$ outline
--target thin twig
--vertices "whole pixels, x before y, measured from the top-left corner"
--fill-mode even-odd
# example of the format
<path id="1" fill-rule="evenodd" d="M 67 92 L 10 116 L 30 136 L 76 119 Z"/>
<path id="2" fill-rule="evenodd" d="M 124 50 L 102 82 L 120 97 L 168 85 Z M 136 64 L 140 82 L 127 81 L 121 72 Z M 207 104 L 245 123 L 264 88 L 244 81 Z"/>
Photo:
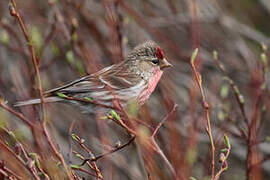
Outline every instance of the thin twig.
<path id="1" fill-rule="evenodd" d="M 28 32 L 19 13 L 18 12 L 15 0 L 10 0 L 12 5 L 9 8 L 11 16 L 15 17 L 17 19 L 22 30 L 25 38 L 28 45 L 29 50 L 31 54 L 32 60 L 34 67 L 37 79 L 39 94 L 41 101 L 41 115 L 43 132 L 49 144 L 57 158 L 60 160 L 70 180 L 71 179 L 72 179 L 65 162 L 63 157 L 62 156 L 56 149 L 52 141 L 51 142 L 51 138 L 49 135 L 46 127 L 45 108 L 44 98 L 42 89 L 40 73 L 39 71 L 38 64 L 35 52 L 35 50 L 29 37 Z"/>
<path id="2" fill-rule="evenodd" d="M 0 169 L 0 174 L 1 174 L 5 177 L 9 177 L 9 176 L 4 170 Z"/>
<path id="3" fill-rule="evenodd" d="M 22 180 L 23 178 L 19 176 L 13 171 L 5 166 L 1 169 L 8 173 L 12 176 L 13 176 L 17 179 Z"/>
<path id="4" fill-rule="evenodd" d="M 89 175 L 97 178 L 99 179 L 101 178 L 97 176 L 97 175 L 90 172 L 85 169 L 84 169 L 80 167 L 71 167 L 72 169 L 80 171 L 85 173 Z"/>
<path id="5" fill-rule="evenodd" d="M 175 112 L 175 111 L 178 106 L 179 105 L 175 104 L 174 105 L 172 109 L 162 120 L 155 129 L 153 133 L 152 132 L 152 137 L 156 137 L 155 136 L 160 128 L 164 123 L 171 115 L 171 114 Z"/>
<path id="6" fill-rule="evenodd" d="M 15 141 L 16 142 L 15 146 L 17 146 L 18 150 L 16 151 L 15 149 L 15 154 L 21 158 L 23 160 L 23 159 L 20 154 L 22 153 L 23 157 L 24 155 L 25 161 L 23 162 L 27 162 L 27 163 L 31 162 L 33 158 L 29 157 L 29 156 L 24 147 L 17 139 L 15 136 L 12 136 L 12 137 Z M 45 179 L 49 179 L 49 177 L 48 176 L 40 166 L 36 166 L 41 173 L 45 176 Z M 7 135 L 11 136 L 11 131 L 10 131 L 7 129 L 3 127 L 1 127 L 1 131 L 2 129 Z M 33 168 L 35 167 L 29 167 L 33 172 L 37 173 L 37 171 Z M 34 152 L 33 154 L 35 154 Z M 16 147 L 15 148 L 16 150 Z"/>
<path id="7" fill-rule="evenodd" d="M 247 127 L 249 123 L 249 121 L 246 114 L 244 105 L 243 98 L 242 94 L 240 93 L 238 88 L 234 82 L 227 74 L 226 70 L 224 66 L 220 61 L 218 58 L 217 52 L 215 50 L 214 53 L 214 59 L 222 73 L 223 73 L 225 77 L 228 81 L 234 93 L 239 107 L 242 115 L 246 125 Z M 246 133 L 245 136 L 247 137 Z"/>
<path id="8" fill-rule="evenodd" d="M 76 155 L 75 156 L 79 158 L 83 161 L 86 159 L 87 158 L 85 158 L 79 153 L 73 150 L 72 149 L 72 153 Z M 88 165 L 89 169 L 94 170 L 96 169 L 92 166 L 93 165 L 89 163 L 89 160 L 86 164 Z"/>
<path id="9" fill-rule="evenodd" d="M 212 135 L 212 133 L 210 119 L 209 111 L 210 107 L 206 99 L 206 98 L 202 85 L 202 81 L 201 76 L 197 70 L 194 63 L 196 57 L 198 52 L 198 49 L 196 49 L 193 54 L 190 61 L 192 69 L 196 79 L 196 81 L 198 85 L 202 98 L 202 105 L 204 109 L 205 113 L 205 117 L 207 122 L 207 127 L 206 129 L 210 140 L 211 146 L 212 157 L 211 164 L 211 180 L 215 179 L 214 178 L 215 172 L 215 147 Z"/>
<path id="10" fill-rule="evenodd" d="M 69 149 L 68 158 L 68 162 L 71 163 L 72 155 L 72 132 L 75 122 L 74 120 L 73 120 L 70 125 L 68 133 L 69 133 L 69 141 L 68 139 L 69 143 Z"/>
<path id="11" fill-rule="evenodd" d="M 50 137 L 46 127 L 46 124 L 44 123 L 42 123 L 42 127 L 44 136 L 45 136 L 48 143 L 52 149 L 55 155 L 61 162 L 64 168 L 65 172 L 66 172 L 69 179 L 72 179 L 70 173 L 63 157 L 61 154 L 56 148 L 53 142 L 52 141 L 51 137 Z"/>
<path id="12" fill-rule="evenodd" d="M 5 100 L 1 100 L 0 98 L 0 106 L 4 109 L 6 110 L 20 119 L 31 128 L 35 127 L 34 126 L 34 124 L 27 118 L 22 114 L 18 112 L 17 112 L 8 106 L 4 101 Z"/>
<path id="13" fill-rule="evenodd" d="M 0 160 L 0 173 L 6 177 L 12 179 L 14 179 L 10 177 L 15 177 L 17 179 L 21 180 L 22 178 L 13 171 L 5 166 L 5 162 L 2 160 Z"/>
<path id="14" fill-rule="evenodd" d="M 42 119 L 45 120 L 44 117 L 44 98 L 41 83 L 41 79 L 36 56 L 34 48 L 31 41 L 30 40 L 28 33 L 28 32 L 19 13 L 18 12 L 17 7 L 15 1 L 16 0 L 10 0 L 12 5 L 9 7 L 10 13 L 10 15 L 16 18 L 17 19 L 22 30 L 25 38 L 28 45 L 29 50 L 31 54 L 32 62 L 34 66 L 35 72 L 36 74 L 38 87 L 40 99 L 41 99 L 41 103 Z"/>
<path id="15" fill-rule="evenodd" d="M 84 141 L 83 139 L 82 139 L 78 136 L 74 134 L 76 137 L 73 139 L 77 140 L 75 141 L 79 143 L 80 147 L 84 150 L 90 155 L 91 155 L 93 154 L 91 150 L 85 146 Z M 99 177 L 101 179 L 103 178 L 102 174 L 97 165 L 96 162 L 92 162 L 91 167 L 89 164 L 89 167 L 95 171 L 98 178 Z"/>
<path id="16" fill-rule="evenodd" d="M 160 128 L 164 123 L 175 111 L 178 105 L 176 104 L 175 103 L 172 109 L 162 120 L 155 129 L 153 133 L 152 134 L 149 139 L 150 143 L 151 144 L 153 145 L 152 148 L 156 153 L 160 155 L 160 156 L 165 162 L 168 166 L 174 177 L 174 178 L 178 177 L 176 176 L 176 172 L 174 168 L 159 146 L 156 142 L 155 139 L 155 137 L 157 133 Z"/>
<path id="17" fill-rule="evenodd" d="M 159 146 L 156 142 L 154 138 L 150 138 L 150 141 L 153 146 L 154 144 L 154 146 L 153 150 L 157 153 L 158 153 L 168 166 L 173 175 L 173 176 L 176 180 L 177 177 L 176 172 L 174 168 L 168 159 L 163 152 Z"/>
<path id="18" fill-rule="evenodd" d="M 83 165 L 88 161 L 95 162 L 93 161 L 97 161 L 102 158 L 108 155 L 118 151 L 124 148 L 129 145 L 135 140 L 135 136 L 134 135 L 131 139 L 130 137 L 130 140 L 124 144 L 113 149 L 103 154 L 96 156 L 93 158 L 89 159 L 85 159 L 82 164 Z"/>
<path id="19" fill-rule="evenodd" d="M 33 175 L 34 178 L 38 180 L 40 179 L 36 173 L 33 169 L 34 168 L 29 167 L 20 156 L 18 156 L 7 146 L 2 142 L 0 140 L 0 146 L 5 150 L 13 155 L 13 157 L 15 157 L 18 162 L 29 171 L 31 175 Z"/>
<path id="20" fill-rule="evenodd" d="M 227 165 L 228 167 L 227 162 L 227 160 L 230 153 L 230 150 L 232 149 L 227 149 L 227 152 L 221 165 L 220 169 L 216 175 L 214 179 L 214 180 L 218 180 L 222 173 L 227 170 Z"/>

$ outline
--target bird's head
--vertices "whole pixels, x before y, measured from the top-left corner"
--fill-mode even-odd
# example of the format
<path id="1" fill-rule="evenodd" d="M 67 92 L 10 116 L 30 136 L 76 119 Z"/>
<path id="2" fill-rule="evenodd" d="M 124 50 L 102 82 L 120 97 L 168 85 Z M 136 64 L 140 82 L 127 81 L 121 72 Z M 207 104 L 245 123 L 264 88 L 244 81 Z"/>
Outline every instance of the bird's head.
<path id="1" fill-rule="evenodd" d="M 172 65 L 167 61 L 161 48 L 155 42 L 151 41 L 146 41 L 146 42 L 137 46 L 132 50 L 128 56 L 128 60 L 135 61 L 139 69 L 139 70 L 150 73 L 159 70 L 163 70 L 163 69 L 168 67 L 172 67 Z"/>

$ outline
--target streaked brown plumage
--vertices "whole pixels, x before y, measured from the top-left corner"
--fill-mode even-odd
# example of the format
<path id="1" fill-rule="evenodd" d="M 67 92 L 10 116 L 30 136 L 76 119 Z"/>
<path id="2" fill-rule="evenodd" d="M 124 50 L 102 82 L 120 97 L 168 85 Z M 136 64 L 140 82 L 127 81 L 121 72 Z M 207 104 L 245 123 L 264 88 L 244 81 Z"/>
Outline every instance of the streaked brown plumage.
<path id="1" fill-rule="evenodd" d="M 66 85 L 48 91 L 44 93 L 45 97 L 45 102 L 53 102 L 60 101 L 67 102 L 67 100 L 59 97 L 56 93 L 62 93 L 71 97 L 81 98 L 88 97 L 100 103 L 108 105 L 112 105 L 113 99 L 117 99 L 123 107 L 126 103 L 126 102 L 133 99 L 137 101 L 140 105 L 144 104 L 154 90 L 163 73 L 162 69 L 171 66 L 171 64 L 167 62 L 161 49 L 154 41 L 148 41 L 139 45 L 132 50 L 124 61 L 105 68 L 95 73 L 76 80 Z M 34 99 L 32 100 L 24 101 L 16 103 L 16 106 L 19 106 L 40 103 L 40 99 Z M 85 103 L 76 102 L 76 104 L 84 107 Z"/>

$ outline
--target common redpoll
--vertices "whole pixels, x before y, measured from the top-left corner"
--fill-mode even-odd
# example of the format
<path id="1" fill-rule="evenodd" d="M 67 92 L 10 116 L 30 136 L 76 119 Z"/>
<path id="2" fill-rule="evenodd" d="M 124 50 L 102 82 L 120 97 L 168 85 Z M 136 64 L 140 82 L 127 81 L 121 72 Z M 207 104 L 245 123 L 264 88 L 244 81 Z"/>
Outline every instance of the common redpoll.
<path id="1" fill-rule="evenodd" d="M 135 100 L 139 105 L 143 105 L 152 93 L 153 92 L 163 73 L 164 68 L 172 66 L 165 58 L 162 50 L 154 41 L 148 41 L 139 45 L 132 50 L 124 61 L 105 68 L 95 73 L 76 80 L 66 85 L 45 92 L 44 95 L 45 96 L 44 100 L 46 103 L 51 102 L 59 102 L 57 101 L 67 102 L 71 101 L 75 104 L 82 106 L 84 106 L 86 102 L 81 102 L 64 98 L 67 97 L 90 99 L 103 105 L 113 106 L 113 101 L 117 100 L 123 108 L 129 100 Z M 15 106 L 19 106 L 42 103 L 40 99 L 31 99 L 33 100 L 22 101 L 15 104 Z"/>

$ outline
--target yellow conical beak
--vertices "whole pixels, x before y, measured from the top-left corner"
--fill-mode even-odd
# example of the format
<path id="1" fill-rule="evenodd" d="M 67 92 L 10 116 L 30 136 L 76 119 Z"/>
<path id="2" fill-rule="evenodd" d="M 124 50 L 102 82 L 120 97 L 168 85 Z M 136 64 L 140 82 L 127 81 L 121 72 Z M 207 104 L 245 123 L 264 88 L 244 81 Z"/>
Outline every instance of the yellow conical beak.
<path id="1" fill-rule="evenodd" d="M 173 65 L 168 62 L 164 57 L 160 63 L 160 69 L 163 69 L 169 67 L 173 67 Z"/>

